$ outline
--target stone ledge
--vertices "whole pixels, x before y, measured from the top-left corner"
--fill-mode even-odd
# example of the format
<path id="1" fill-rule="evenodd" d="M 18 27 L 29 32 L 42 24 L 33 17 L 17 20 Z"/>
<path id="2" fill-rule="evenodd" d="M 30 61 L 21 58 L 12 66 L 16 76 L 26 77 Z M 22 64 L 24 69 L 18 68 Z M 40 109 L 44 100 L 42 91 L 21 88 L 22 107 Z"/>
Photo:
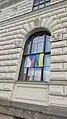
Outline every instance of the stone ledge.
<path id="1" fill-rule="evenodd" d="M 57 106 L 59 107 L 51 106 L 45 106 L 37 105 L 33 105 L 21 103 L 15 102 L 11 102 L 11 107 L 13 107 L 18 109 L 19 108 L 23 111 L 31 111 L 41 113 L 45 115 L 45 114 L 48 115 L 58 116 L 67 117 L 67 108 L 65 107 L 61 107 Z"/>
<path id="2" fill-rule="evenodd" d="M 42 82 L 36 81 L 32 82 L 34 81 L 14 81 L 15 84 L 26 84 L 39 85 L 63 85 L 67 86 L 67 80 L 51 80 L 51 78 L 49 82 L 43 81 Z"/>
<path id="3" fill-rule="evenodd" d="M 0 106 L 1 104 L 0 109 L 0 113 L 3 114 L 15 117 L 25 118 L 30 119 L 34 119 L 36 118 L 33 118 L 34 116 L 38 118 L 35 119 L 45 119 L 45 118 L 48 119 L 48 117 L 51 117 L 49 119 L 67 119 L 67 107 L 61 107 L 57 106 L 59 107 L 52 106 L 48 106 L 34 105 L 22 103 L 9 101 L 7 100 L 1 100 L 0 98 Z"/>
<path id="4" fill-rule="evenodd" d="M 4 99 L 0 98 L 0 106 L 6 106 L 10 107 L 10 101 L 9 101 L 6 99 Z"/>

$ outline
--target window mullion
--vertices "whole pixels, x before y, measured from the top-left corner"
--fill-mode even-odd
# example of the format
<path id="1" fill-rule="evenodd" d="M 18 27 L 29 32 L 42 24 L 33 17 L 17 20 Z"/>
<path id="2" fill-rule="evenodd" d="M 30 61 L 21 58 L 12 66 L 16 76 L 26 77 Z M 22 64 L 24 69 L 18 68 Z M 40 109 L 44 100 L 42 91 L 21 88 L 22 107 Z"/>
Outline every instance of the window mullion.
<path id="1" fill-rule="evenodd" d="M 43 75 L 44 63 L 45 56 L 43 58 L 43 65 L 41 73 L 41 81 L 43 81 Z M 44 37 L 44 44 L 43 51 L 44 55 L 45 55 L 45 51 L 46 39 L 46 34 Z"/>
<path id="2" fill-rule="evenodd" d="M 27 81 L 28 76 L 28 72 L 29 68 L 27 68 L 26 77 L 25 76 L 25 81 Z"/>

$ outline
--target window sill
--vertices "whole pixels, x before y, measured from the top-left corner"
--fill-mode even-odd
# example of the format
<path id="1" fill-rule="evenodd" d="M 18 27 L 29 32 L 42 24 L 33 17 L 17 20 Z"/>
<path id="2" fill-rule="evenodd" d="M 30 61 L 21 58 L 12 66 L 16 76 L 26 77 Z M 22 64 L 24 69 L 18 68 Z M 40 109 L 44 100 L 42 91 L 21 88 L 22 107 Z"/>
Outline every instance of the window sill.
<path id="1" fill-rule="evenodd" d="M 50 80 L 49 82 L 43 81 L 45 82 L 41 81 L 43 82 L 39 81 L 41 82 L 36 81 L 32 82 L 34 81 L 15 81 L 16 84 L 24 84 L 37 85 L 67 85 L 67 81 L 65 80 L 62 81 L 58 80 Z"/>
<path id="2" fill-rule="evenodd" d="M 40 85 L 49 85 L 49 82 L 43 81 L 45 82 L 41 81 L 43 82 L 39 81 L 41 82 L 37 81 L 32 82 L 34 81 L 18 81 L 15 83 L 20 84 L 27 84 Z"/>

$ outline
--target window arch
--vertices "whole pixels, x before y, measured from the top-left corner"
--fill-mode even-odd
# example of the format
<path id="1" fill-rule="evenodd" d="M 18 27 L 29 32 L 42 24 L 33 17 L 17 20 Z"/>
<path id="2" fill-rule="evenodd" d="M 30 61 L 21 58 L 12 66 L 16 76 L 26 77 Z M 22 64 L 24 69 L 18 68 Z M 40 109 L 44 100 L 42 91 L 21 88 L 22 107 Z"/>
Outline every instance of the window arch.
<path id="1" fill-rule="evenodd" d="M 29 37 L 26 43 L 25 44 L 23 56 L 21 68 L 20 75 L 20 80 L 27 81 L 49 81 L 50 67 L 50 58 L 51 52 L 50 37 L 50 33 L 46 32 L 41 32 L 43 31 L 39 32 L 38 32 Z"/>

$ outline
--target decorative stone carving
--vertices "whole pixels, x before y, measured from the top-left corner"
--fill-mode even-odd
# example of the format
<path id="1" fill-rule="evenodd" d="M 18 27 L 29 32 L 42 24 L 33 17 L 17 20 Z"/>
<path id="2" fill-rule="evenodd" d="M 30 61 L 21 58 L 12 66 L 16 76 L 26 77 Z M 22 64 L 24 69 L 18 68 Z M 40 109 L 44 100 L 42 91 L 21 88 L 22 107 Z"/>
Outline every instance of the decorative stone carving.
<path id="1" fill-rule="evenodd" d="M 18 47 L 16 48 L 21 47 L 21 43 L 22 45 L 21 40 L 17 40 L 19 41 L 15 40 L 14 43 L 15 47 Z"/>
<path id="2" fill-rule="evenodd" d="M 17 49 L 18 47 L 22 48 L 23 44 L 22 46 L 22 41 L 20 40 L 16 40 L 15 39 L 14 44 Z"/>
<path id="3" fill-rule="evenodd" d="M 38 26 L 39 24 L 39 19 L 37 17 L 34 22 L 35 26 Z"/>

